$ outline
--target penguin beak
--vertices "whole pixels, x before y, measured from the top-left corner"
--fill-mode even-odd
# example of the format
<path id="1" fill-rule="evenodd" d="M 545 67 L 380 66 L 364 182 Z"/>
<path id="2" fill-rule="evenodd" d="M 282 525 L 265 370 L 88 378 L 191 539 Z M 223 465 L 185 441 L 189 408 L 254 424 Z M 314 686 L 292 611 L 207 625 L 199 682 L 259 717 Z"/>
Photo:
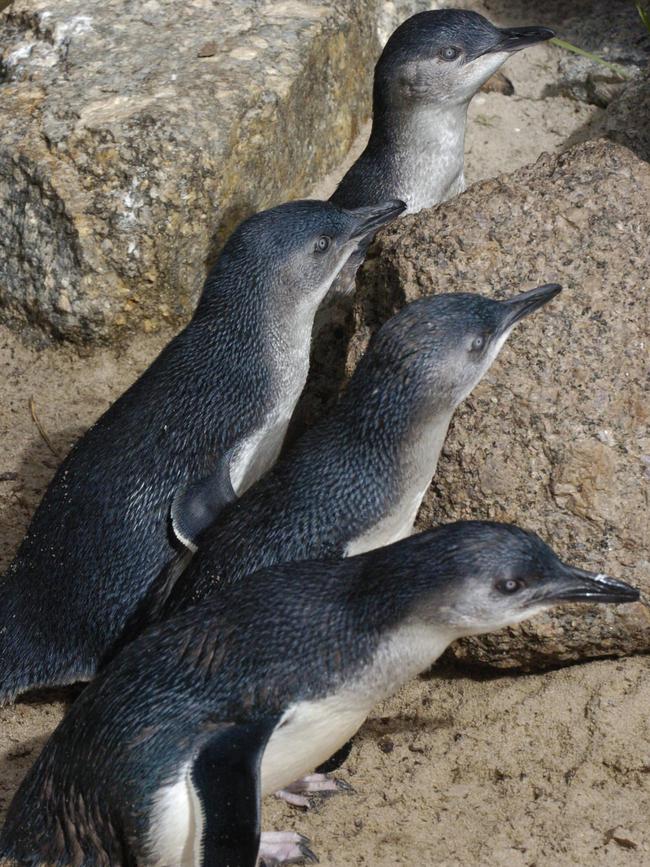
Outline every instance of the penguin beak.
<path id="1" fill-rule="evenodd" d="M 616 603 L 629 603 L 638 601 L 640 597 L 640 591 L 626 583 L 603 574 L 592 573 L 570 566 L 564 566 L 564 573 L 554 589 L 546 596 L 546 600 L 556 602 L 568 601 L 575 602 Z"/>
<path id="2" fill-rule="evenodd" d="M 501 302 L 505 308 L 505 315 L 502 330 L 510 329 L 516 323 L 547 303 L 563 290 L 559 284 L 551 283 L 543 285 Z"/>
<path id="3" fill-rule="evenodd" d="M 399 200 L 392 200 L 378 205 L 368 206 L 347 211 L 356 221 L 348 240 L 364 239 L 370 237 L 383 226 L 395 220 L 406 208 L 406 204 Z"/>
<path id="4" fill-rule="evenodd" d="M 527 27 L 503 28 L 498 30 L 500 39 L 484 53 L 495 53 L 504 52 L 513 53 L 532 45 L 554 38 L 555 34 L 551 29 L 544 27 L 531 26 Z"/>

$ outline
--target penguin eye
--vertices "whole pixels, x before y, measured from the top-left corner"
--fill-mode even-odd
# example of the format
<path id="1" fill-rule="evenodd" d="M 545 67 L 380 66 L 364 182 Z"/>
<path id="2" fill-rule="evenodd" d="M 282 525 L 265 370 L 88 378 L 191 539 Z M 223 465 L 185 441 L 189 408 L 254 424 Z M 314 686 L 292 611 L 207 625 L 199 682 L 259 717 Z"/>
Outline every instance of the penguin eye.
<path id="1" fill-rule="evenodd" d="M 322 253 L 328 250 L 332 239 L 328 236 L 322 236 L 315 242 L 315 252 Z"/>
<path id="2" fill-rule="evenodd" d="M 454 46 L 445 46 L 440 50 L 439 55 L 443 60 L 448 61 L 452 61 L 458 58 L 461 54 L 461 50 Z"/>
<path id="3" fill-rule="evenodd" d="M 514 594 L 526 586 L 524 580 L 511 578 L 509 579 L 505 579 L 496 583 L 496 589 L 501 593 L 508 595 Z"/>
<path id="4" fill-rule="evenodd" d="M 476 352 L 480 352 L 484 348 L 485 344 L 485 336 L 479 335 L 473 339 L 471 346 L 471 351 Z"/>

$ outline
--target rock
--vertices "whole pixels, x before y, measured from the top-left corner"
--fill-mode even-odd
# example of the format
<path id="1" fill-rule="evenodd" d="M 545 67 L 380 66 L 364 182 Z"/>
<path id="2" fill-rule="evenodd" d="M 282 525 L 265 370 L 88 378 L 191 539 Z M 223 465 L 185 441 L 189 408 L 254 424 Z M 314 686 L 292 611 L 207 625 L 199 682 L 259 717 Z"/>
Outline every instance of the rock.
<path id="1" fill-rule="evenodd" d="M 650 66 L 639 75 L 626 84 L 619 94 L 610 104 L 597 128 L 597 132 L 604 133 L 607 137 L 628 147 L 641 159 L 650 161 Z"/>
<path id="2" fill-rule="evenodd" d="M 189 315 L 220 241 L 241 218 L 258 209 L 304 193 L 312 183 L 340 161 L 369 111 L 371 74 L 379 47 L 377 32 L 384 4 L 374 0 L 320 4 L 306 0 L 261 3 L 248 0 L 195 0 L 180 7 L 170 0 L 127 3 L 122 0 L 62 0 L 53 6 L 48 0 L 16 0 L 0 17 L 0 202 L 3 224 L 0 240 L 0 303 L 3 320 L 42 334 L 78 341 L 110 338 L 181 322 Z"/>
<path id="3" fill-rule="evenodd" d="M 511 80 L 502 72 L 499 71 L 494 74 L 485 82 L 481 88 L 481 91 L 487 93 L 498 93 L 507 96 L 512 96 L 515 92 L 514 86 Z"/>
<path id="4" fill-rule="evenodd" d="M 533 166 L 473 186 L 457 200 L 400 221 L 379 236 L 371 269 L 364 269 L 355 313 L 356 327 L 346 366 L 351 370 L 373 330 L 403 303 L 433 292 L 476 291 L 501 297 L 550 280 L 563 283 L 565 293 L 517 329 L 489 374 L 456 414 L 435 478 L 419 517 L 418 528 L 463 518 L 493 519 L 518 523 L 539 533 L 562 555 L 577 565 L 611 573 L 650 591 L 650 522 L 647 517 L 650 488 L 650 404 L 648 400 L 648 351 L 650 331 L 648 239 L 650 235 L 650 166 L 616 143 L 597 141 L 580 145 L 556 157 L 545 155 Z M 519 627 L 455 645 L 452 656 L 468 664 L 531 669 L 594 657 L 650 651 L 650 620 L 647 607 L 637 604 L 614 607 L 565 606 Z"/>
<path id="5" fill-rule="evenodd" d="M 629 76 L 635 75 L 646 66 L 650 58 L 650 37 L 642 22 L 634 3 L 613 4 L 607 0 L 598 0 L 580 14 L 566 21 L 558 31 L 558 37 L 598 56 L 609 63 L 617 64 Z M 558 90 L 572 98 L 604 107 L 618 94 L 625 83 L 625 79 L 604 65 L 564 50 L 558 63 L 562 79 Z"/>

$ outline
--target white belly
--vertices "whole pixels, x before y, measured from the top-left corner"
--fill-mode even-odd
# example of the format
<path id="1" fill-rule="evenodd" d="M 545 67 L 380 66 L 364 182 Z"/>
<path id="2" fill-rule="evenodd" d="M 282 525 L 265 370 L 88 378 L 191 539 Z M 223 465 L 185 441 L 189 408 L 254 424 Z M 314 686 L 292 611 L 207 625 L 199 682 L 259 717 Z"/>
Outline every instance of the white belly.
<path id="1" fill-rule="evenodd" d="M 199 859 L 203 829 L 203 810 L 190 777 L 190 765 L 181 770 L 178 781 L 158 791 L 149 836 L 149 850 L 152 856 L 142 867 L 195 867 L 201 863 Z"/>
<path id="2" fill-rule="evenodd" d="M 241 496 L 246 490 L 266 473 L 275 463 L 279 455 L 286 433 L 291 416 L 291 411 L 287 408 L 286 412 L 281 410 L 263 426 L 255 431 L 241 443 L 231 464 L 230 475 L 231 484 L 237 496 Z"/>
<path id="3" fill-rule="evenodd" d="M 352 737 L 365 721 L 372 705 L 345 691 L 318 700 L 298 703 L 287 710 L 268 742 L 261 764 L 262 796 L 276 791 L 309 773 L 329 758 Z"/>
<path id="4" fill-rule="evenodd" d="M 324 698 L 297 702 L 288 708 L 268 741 L 261 763 L 261 793 L 266 795 L 283 788 L 312 771 L 329 758 L 352 737 L 361 726 L 376 703 L 394 693 L 403 683 L 430 666 L 445 648 L 462 633 L 448 633 L 437 627 L 415 622 L 406 624 L 385 637 L 363 669 L 350 676 L 352 686 L 348 685 Z M 190 777 L 191 766 L 187 764 L 181 771 L 176 781 L 158 792 L 148 837 L 151 856 L 141 867 L 198 867 L 204 820 L 203 810 Z"/>
<path id="5" fill-rule="evenodd" d="M 263 796 L 278 790 L 313 770 L 332 755 L 351 738 L 364 722 L 372 706 L 372 702 L 356 700 L 347 691 L 314 701 L 297 703 L 287 710 L 271 737 L 263 754 L 261 770 L 261 787 Z M 159 791 L 148 837 L 151 856 L 142 867 L 197 867 L 201 864 L 200 854 L 204 823 L 203 810 L 192 781 L 189 764 L 181 772 L 177 781 Z"/>

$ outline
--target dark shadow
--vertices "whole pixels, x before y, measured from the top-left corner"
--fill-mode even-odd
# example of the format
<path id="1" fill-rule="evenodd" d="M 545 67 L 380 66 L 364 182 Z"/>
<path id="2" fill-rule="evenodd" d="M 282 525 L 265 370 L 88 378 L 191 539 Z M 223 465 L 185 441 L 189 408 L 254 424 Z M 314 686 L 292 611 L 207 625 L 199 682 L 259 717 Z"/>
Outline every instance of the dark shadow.
<path id="1" fill-rule="evenodd" d="M 20 784 L 40 754 L 51 735 L 51 730 L 44 734 L 14 743 L 0 757 L 0 779 L 2 783 L 0 799 L 0 827 L 3 820 L 3 815 Z M 71 686 L 63 688 L 36 690 L 30 692 L 19 698 L 16 704 L 18 714 L 22 705 L 29 705 L 37 707 L 42 704 L 49 705 L 55 702 L 64 702 L 67 710 L 76 699 L 86 684 L 76 684 Z"/>
<path id="2" fill-rule="evenodd" d="M 347 367 L 352 337 L 361 329 L 366 333 L 373 333 L 403 306 L 404 299 L 396 282 L 383 271 L 376 271 L 380 267 L 379 248 L 376 240 L 370 247 L 365 261 L 356 276 L 356 289 L 350 295 L 333 300 L 318 313 L 315 324 L 308 379 L 291 421 L 284 448 L 288 447 L 308 428 L 313 426 L 331 410 L 351 372 Z"/>
<path id="3" fill-rule="evenodd" d="M 0 809 L 4 812 L 8 807 L 17 789 L 39 755 L 50 736 L 49 733 L 35 737 L 14 745 L 6 752 L 0 756 L 0 779 L 2 779 L 2 796 L 0 800 Z"/>
<path id="4" fill-rule="evenodd" d="M 16 700 L 16 704 L 24 704 L 34 706 L 59 702 L 64 702 L 69 708 L 88 685 L 84 682 L 80 682 L 64 686 L 48 687 L 30 690 L 23 694 Z"/>
<path id="5" fill-rule="evenodd" d="M 354 325 L 352 305 L 354 299 L 350 297 L 333 302 L 317 316 L 311 350 L 309 371 L 307 381 L 293 414 L 284 444 L 283 450 L 291 446 L 304 431 L 318 422 L 335 404 L 346 377 L 346 362 L 348 345 L 354 331 Z"/>
<path id="6" fill-rule="evenodd" d="M 387 735 L 395 735 L 407 732 L 415 733 L 420 732 L 432 732 L 452 728 L 455 722 L 452 716 L 438 716 L 433 718 L 412 714 L 414 715 L 373 718 L 368 718 L 356 737 L 360 740 L 376 740 Z"/>

